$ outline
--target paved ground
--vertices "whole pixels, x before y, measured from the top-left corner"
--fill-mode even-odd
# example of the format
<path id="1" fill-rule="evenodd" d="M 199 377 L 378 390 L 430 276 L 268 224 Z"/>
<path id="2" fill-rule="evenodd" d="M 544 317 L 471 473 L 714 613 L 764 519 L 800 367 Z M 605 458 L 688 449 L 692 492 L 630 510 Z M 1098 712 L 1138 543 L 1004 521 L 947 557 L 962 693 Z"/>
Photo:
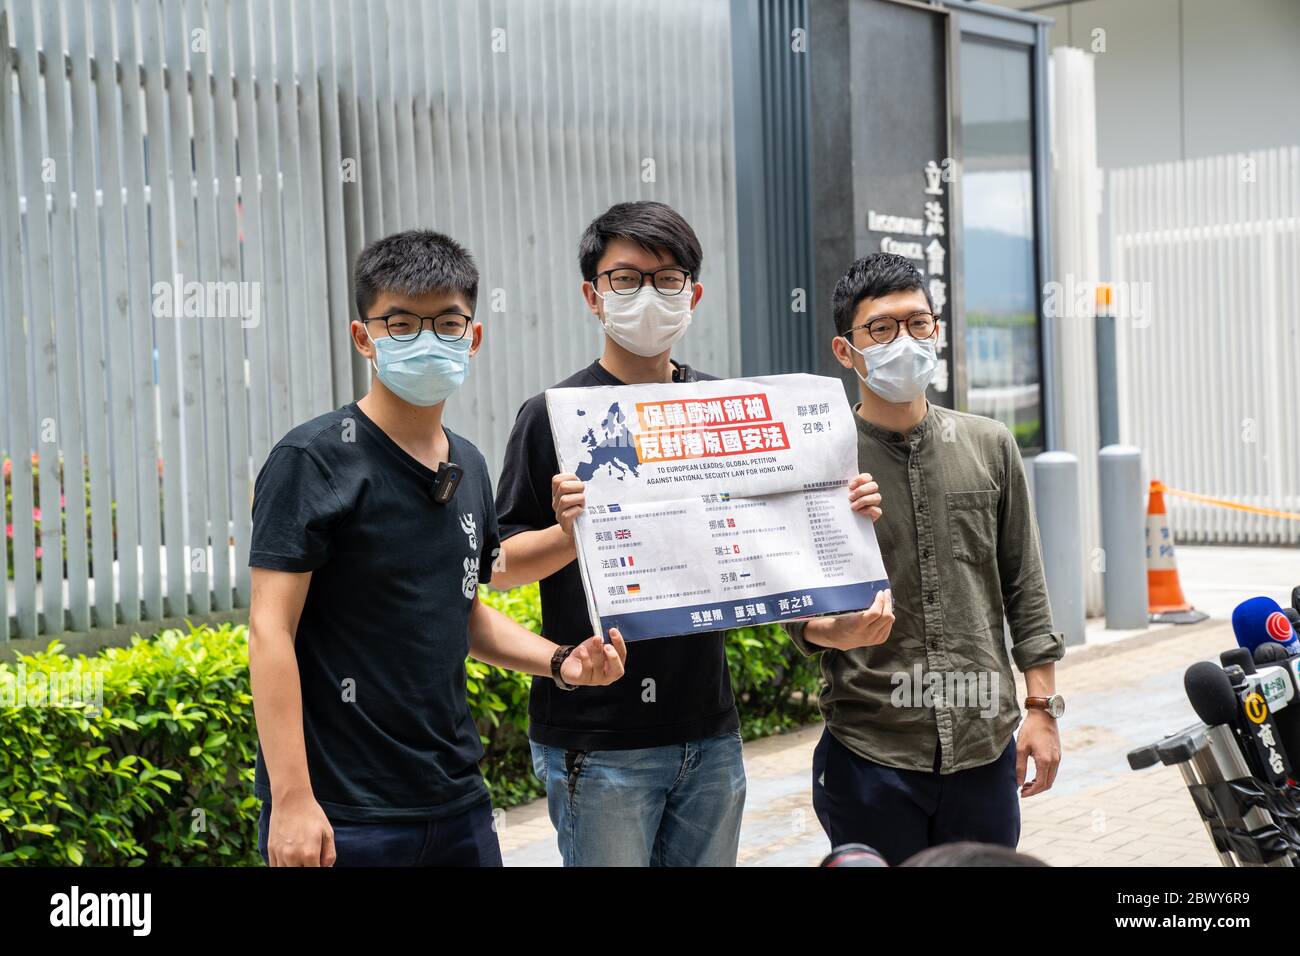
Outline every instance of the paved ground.
<path id="1" fill-rule="evenodd" d="M 1216 658 L 1220 651 L 1236 644 L 1225 617 L 1238 600 L 1261 592 L 1283 599 L 1300 579 L 1300 555 L 1294 550 L 1206 548 L 1183 547 L 1178 552 L 1184 590 L 1192 602 L 1221 617 L 1192 627 L 1168 627 L 1119 635 L 1092 628 L 1087 645 L 1071 649 L 1058 667 L 1058 686 L 1069 701 L 1069 711 L 1062 725 L 1063 761 L 1054 790 L 1022 802 L 1022 849 L 1056 865 L 1161 866 L 1218 865 L 1218 860 L 1176 769 L 1159 767 L 1133 773 L 1126 764 L 1126 752 L 1196 720 L 1182 691 L 1182 674 L 1193 661 Z M 811 752 L 822 730 L 820 724 L 786 735 L 746 744 L 745 757 L 749 786 L 741 837 L 740 865 L 814 866 L 829 848 L 809 803 Z M 554 835 L 542 801 L 507 812 L 499 834 L 507 865 L 559 865 Z"/>
<path id="2" fill-rule="evenodd" d="M 1272 597 L 1284 606 L 1289 605 L 1291 589 L 1300 582 L 1300 548 L 1240 548 L 1220 546 L 1194 546 L 1180 545 L 1175 552 L 1185 595 L 1191 603 L 1215 617 L 1229 619 L 1236 604 L 1251 597 L 1261 595 Z"/>

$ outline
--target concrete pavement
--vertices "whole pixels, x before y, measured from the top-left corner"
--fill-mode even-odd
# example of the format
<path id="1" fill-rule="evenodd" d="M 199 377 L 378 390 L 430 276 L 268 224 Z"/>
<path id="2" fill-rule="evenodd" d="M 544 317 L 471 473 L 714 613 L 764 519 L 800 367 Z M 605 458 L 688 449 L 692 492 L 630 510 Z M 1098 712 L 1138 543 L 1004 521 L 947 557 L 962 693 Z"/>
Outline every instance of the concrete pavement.
<path id="1" fill-rule="evenodd" d="M 1160 767 L 1138 773 L 1128 770 L 1126 752 L 1196 720 L 1182 692 L 1182 672 L 1195 660 L 1213 658 L 1232 643 L 1231 627 L 1213 620 L 1190 628 L 1166 628 L 1118 643 L 1072 649 L 1058 667 L 1058 686 L 1069 699 L 1069 711 L 1061 726 L 1064 757 L 1054 790 L 1022 802 L 1022 849 L 1056 865 L 1218 865 L 1217 858 L 1176 769 Z M 740 865 L 814 866 L 830 848 L 811 808 L 811 755 L 822 729 L 819 723 L 790 734 L 755 741 L 745 746 L 748 793 L 741 837 Z M 500 835 L 507 865 L 558 865 L 559 857 L 543 801 L 507 812 Z"/>
<path id="2" fill-rule="evenodd" d="M 1022 849 L 1056 865 L 1155 866 L 1220 865 L 1178 772 L 1162 766 L 1135 773 L 1127 767 L 1126 752 L 1196 721 L 1182 689 L 1183 671 L 1196 660 L 1216 659 L 1220 651 L 1235 645 L 1230 624 L 1223 619 L 1240 600 L 1261 592 L 1282 599 L 1300 579 L 1300 554 L 1295 549 L 1178 548 L 1184 591 L 1193 603 L 1219 617 L 1190 627 L 1163 626 L 1144 632 L 1117 634 L 1092 628 L 1086 645 L 1070 649 L 1058 668 L 1058 687 L 1068 700 L 1068 712 L 1061 726 L 1064 759 L 1053 791 L 1022 801 Z M 793 733 L 745 744 L 745 761 L 749 784 L 738 863 L 760 866 L 813 866 L 830 849 L 811 808 L 811 754 L 822 729 L 819 723 Z M 499 834 L 507 865 L 559 865 L 555 837 L 542 800 L 504 813 Z"/>

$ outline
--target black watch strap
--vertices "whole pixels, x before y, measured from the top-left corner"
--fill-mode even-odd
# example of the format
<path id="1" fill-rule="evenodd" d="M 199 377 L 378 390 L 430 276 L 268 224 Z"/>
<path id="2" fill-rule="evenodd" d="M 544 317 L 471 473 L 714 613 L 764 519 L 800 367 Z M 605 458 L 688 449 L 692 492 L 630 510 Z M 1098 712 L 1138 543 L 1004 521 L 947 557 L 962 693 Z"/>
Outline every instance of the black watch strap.
<path id="1" fill-rule="evenodd" d="M 556 686 L 561 690 L 570 691 L 576 689 L 576 685 L 567 684 L 561 675 L 561 666 L 568 657 L 575 649 L 575 645 L 565 645 L 556 648 L 551 660 L 551 675 Z"/>

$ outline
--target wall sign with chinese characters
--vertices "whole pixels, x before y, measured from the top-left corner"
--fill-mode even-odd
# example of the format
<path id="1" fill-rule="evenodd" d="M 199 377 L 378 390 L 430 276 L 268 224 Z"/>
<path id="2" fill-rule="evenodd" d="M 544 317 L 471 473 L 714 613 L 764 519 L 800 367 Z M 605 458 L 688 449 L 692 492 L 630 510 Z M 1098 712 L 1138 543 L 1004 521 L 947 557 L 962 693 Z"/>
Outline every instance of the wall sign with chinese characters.
<path id="1" fill-rule="evenodd" d="M 911 260 L 923 274 L 940 328 L 937 350 L 939 362 L 928 396 L 938 404 L 951 406 L 949 338 L 950 321 L 946 311 L 948 300 L 948 261 L 947 184 L 951 178 L 952 160 L 937 161 L 932 159 L 927 162 L 917 177 L 917 188 L 914 201 L 921 214 L 915 215 L 868 209 L 866 227 L 869 239 L 877 248 L 870 250 L 897 254 Z"/>

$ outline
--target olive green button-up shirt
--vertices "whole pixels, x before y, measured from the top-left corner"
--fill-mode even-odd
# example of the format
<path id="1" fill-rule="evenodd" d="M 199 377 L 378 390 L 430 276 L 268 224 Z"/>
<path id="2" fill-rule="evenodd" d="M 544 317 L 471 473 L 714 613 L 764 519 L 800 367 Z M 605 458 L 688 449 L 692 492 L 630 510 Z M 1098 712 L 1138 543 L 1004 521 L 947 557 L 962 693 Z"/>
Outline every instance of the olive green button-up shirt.
<path id="1" fill-rule="evenodd" d="M 1023 671 L 1063 657 L 1064 635 L 1053 631 L 1037 530 L 1020 453 L 1009 431 L 1000 422 L 931 405 L 924 420 L 906 435 L 879 428 L 856 416 L 859 466 L 880 484 L 883 515 L 874 525 L 891 586 L 896 620 L 885 644 L 842 652 L 806 642 L 801 622 L 785 627 L 803 654 L 820 654 L 825 686 L 819 701 L 831 734 L 856 753 L 875 762 L 896 768 L 933 771 L 938 744 L 943 775 L 988 764 L 1000 757 L 1022 718 L 1010 659 Z M 1003 624 L 1004 614 L 1012 637 L 1009 657 Z"/>

